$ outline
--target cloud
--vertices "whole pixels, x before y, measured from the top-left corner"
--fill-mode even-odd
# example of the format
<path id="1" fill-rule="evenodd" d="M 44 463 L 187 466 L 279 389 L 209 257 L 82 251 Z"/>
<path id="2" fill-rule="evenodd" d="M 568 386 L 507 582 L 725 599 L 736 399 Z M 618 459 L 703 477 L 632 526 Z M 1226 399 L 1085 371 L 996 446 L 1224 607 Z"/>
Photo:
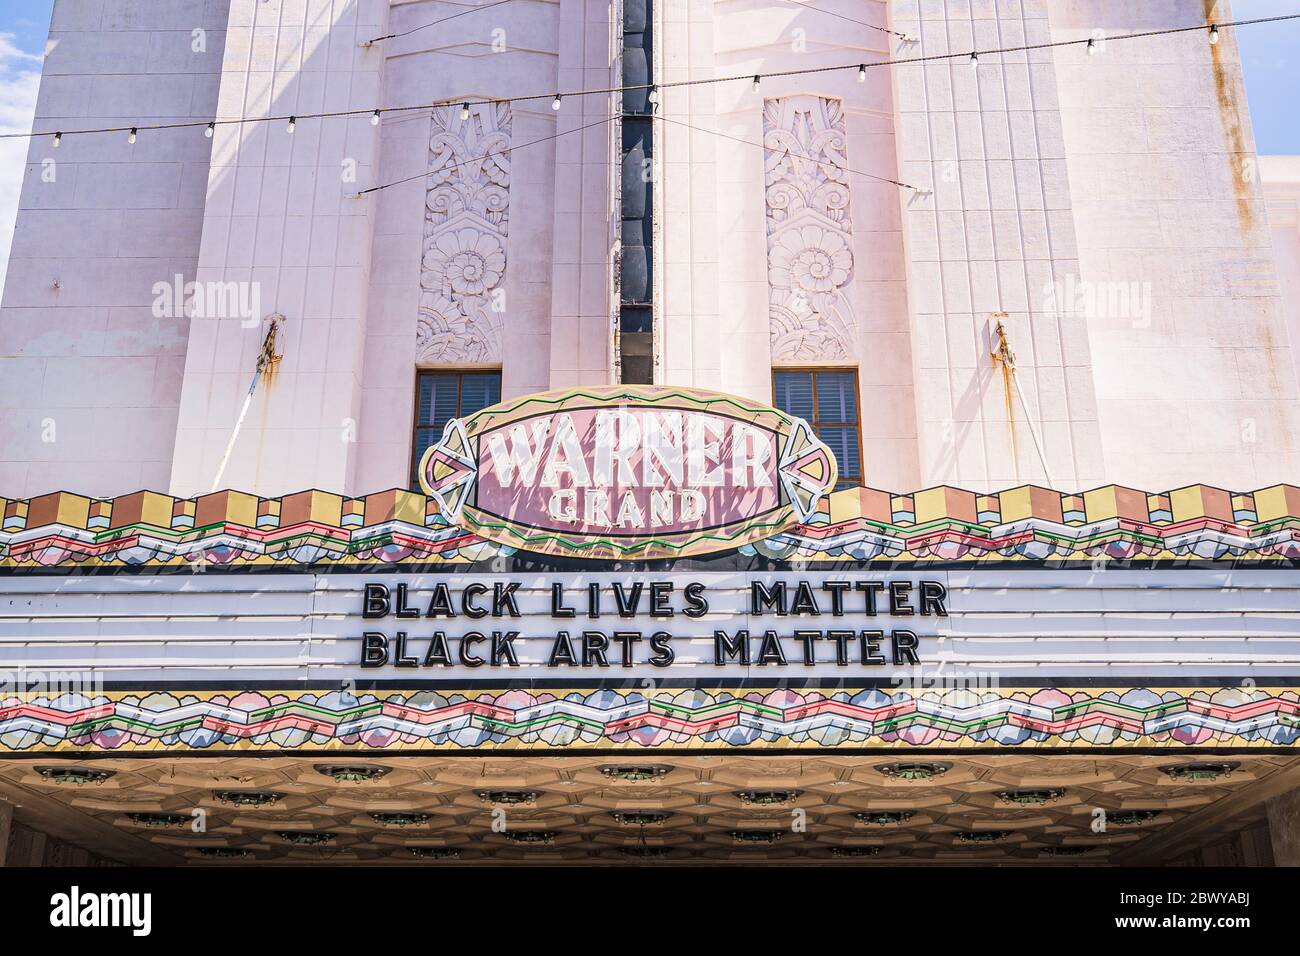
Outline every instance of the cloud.
<path id="1" fill-rule="evenodd" d="M 31 129 L 36 106 L 43 56 L 24 52 L 17 46 L 12 33 L 0 33 L 0 132 L 25 132 Z M 0 140 L 0 289 L 2 289 L 7 270 L 20 191 L 27 158 L 28 142 L 25 138 Z"/>

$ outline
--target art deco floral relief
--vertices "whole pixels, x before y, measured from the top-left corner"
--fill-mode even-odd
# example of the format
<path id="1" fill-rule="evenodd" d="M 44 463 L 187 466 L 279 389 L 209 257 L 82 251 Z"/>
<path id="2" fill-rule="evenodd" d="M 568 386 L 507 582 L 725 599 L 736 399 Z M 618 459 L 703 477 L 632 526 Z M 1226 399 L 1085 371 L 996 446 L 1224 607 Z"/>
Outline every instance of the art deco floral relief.
<path id="1" fill-rule="evenodd" d="M 416 360 L 427 363 L 468 364 L 500 361 L 509 210 L 509 156 L 511 117 L 509 104 L 470 106 L 468 118 L 462 118 L 461 107 L 438 107 L 433 112 L 429 156 Z"/>
<path id="2" fill-rule="evenodd" d="M 809 96 L 798 96 L 766 101 L 764 111 L 765 176 L 771 353 L 774 360 L 849 360 L 855 355 L 854 320 L 847 289 L 853 275 L 852 229 L 850 216 L 845 121 L 840 100 Z"/>

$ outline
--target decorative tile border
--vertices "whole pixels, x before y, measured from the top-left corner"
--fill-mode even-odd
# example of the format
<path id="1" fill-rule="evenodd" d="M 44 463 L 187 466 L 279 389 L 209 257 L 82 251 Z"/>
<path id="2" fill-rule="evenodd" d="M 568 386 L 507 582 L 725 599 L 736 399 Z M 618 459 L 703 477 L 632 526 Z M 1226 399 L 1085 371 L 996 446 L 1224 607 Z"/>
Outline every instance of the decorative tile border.
<path id="1" fill-rule="evenodd" d="M 944 485 L 902 496 L 864 487 L 832 493 L 813 518 L 793 531 L 742 549 L 740 553 L 782 559 L 925 560 L 935 561 L 1110 559 L 1285 560 L 1300 559 L 1300 486 L 1277 485 L 1244 495 L 1198 484 L 1156 495 L 1112 485 L 1073 495 L 1028 485 L 985 496 Z M 103 500 L 62 492 L 20 500 L 0 499 L 0 569 L 148 566 L 266 566 L 391 563 L 464 563 L 511 552 L 446 523 L 432 498 L 395 488 L 354 499 L 314 490 L 268 499 L 229 490 L 186 500 L 146 491 Z"/>
<path id="2" fill-rule="evenodd" d="M 187 750 L 224 751 L 308 749 L 459 750 L 582 748 L 783 748 L 1068 747 L 1290 747 L 1300 739 L 1300 693 L 1259 688 L 1090 690 L 1049 688 L 1038 690 L 912 692 L 758 690 L 736 694 L 700 689 L 625 694 L 610 690 L 533 693 L 516 689 L 464 694 L 421 691 L 353 695 L 346 692 L 132 693 L 0 701 L 0 752 Z"/>

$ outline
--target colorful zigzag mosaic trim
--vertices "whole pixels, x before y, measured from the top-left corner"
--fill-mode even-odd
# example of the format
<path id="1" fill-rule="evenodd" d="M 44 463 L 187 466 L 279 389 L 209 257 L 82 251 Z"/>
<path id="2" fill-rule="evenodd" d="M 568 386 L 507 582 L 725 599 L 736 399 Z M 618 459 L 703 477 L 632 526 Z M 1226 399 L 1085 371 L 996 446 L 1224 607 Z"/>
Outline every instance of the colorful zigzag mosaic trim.
<path id="1" fill-rule="evenodd" d="M 780 689 L 733 693 L 694 690 L 623 694 L 611 690 L 540 693 L 512 690 L 465 695 L 429 692 L 369 694 L 286 692 L 181 695 L 164 692 L 25 701 L 0 699 L 0 751 L 182 749 L 405 749 L 629 747 L 799 747 L 1104 746 L 1293 746 L 1300 737 L 1300 696 L 1294 691 L 1224 688 L 1217 690 L 1117 690 L 951 691 L 918 694 L 874 690 L 828 693 Z"/>
<path id="2" fill-rule="evenodd" d="M 1016 560 L 1107 559 L 1292 560 L 1300 558 L 1300 487 L 1280 484 L 1245 495 L 1197 484 L 1158 495 L 1112 485 L 1075 495 L 1027 485 L 987 496 L 943 486 L 901 496 L 862 487 L 830 494 L 813 519 L 790 532 L 740 550 L 775 558 L 880 560 Z M 222 566 L 444 562 L 461 564 L 509 551 L 446 523 L 432 498 L 399 489 L 354 499 L 313 490 L 271 499 L 227 491 L 185 500 L 145 491 L 103 501 L 62 492 L 24 500 L 0 500 L 0 568 L 203 565 Z"/>

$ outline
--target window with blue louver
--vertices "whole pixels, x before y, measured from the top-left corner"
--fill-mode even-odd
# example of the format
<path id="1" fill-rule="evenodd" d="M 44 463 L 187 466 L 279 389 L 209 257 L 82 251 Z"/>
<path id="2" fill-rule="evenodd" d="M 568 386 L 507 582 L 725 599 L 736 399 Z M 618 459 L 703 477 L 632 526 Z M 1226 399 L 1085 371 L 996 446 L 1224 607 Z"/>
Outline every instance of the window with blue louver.
<path id="1" fill-rule="evenodd" d="M 774 372 L 774 399 L 776 407 L 792 415 L 805 419 L 836 457 L 839 475 L 838 488 L 862 485 L 860 413 L 857 386 L 857 372 L 853 369 L 808 369 Z"/>
<path id="2" fill-rule="evenodd" d="M 419 463 L 426 449 L 440 440 L 447 421 L 453 418 L 461 418 L 500 401 L 501 387 L 501 372 L 462 372 L 420 371 L 417 377 L 417 401 L 415 415 L 413 453 L 410 474 L 410 488 L 419 490 L 418 473 Z"/>

